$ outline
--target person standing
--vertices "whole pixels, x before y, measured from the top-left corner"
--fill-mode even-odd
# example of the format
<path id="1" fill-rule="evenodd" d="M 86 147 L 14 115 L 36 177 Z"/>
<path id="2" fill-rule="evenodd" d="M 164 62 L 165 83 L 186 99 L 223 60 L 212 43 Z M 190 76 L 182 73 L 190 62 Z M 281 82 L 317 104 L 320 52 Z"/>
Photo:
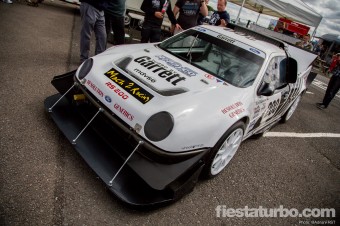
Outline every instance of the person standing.
<path id="1" fill-rule="evenodd" d="M 230 21 L 230 17 L 226 10 L 227 0 L 218 0 L 217 5 L 217 11 L 214 12 L 211 16 L 209 22 L 210 25 L 212 25 L 226 27 L 227 25 Z"/>
<path id="2" fill-rule="evenodd" d="M 176 29 L 184 30 L 188 29 L 197 25 L 198 18 L 200 12 L 204 17 L 208 15 L 208 9 L 205 0 L 177 0 L 177 1 L 173 10 L 174 15 L 175 17 L 179 14 L 177 21 Z"/>
<path id="3" fill-rule="evenodd" d="M 203 16 L 200 12 L 199 14 L 197 24 L 198 25 L 203 25 L 206 21 L 206 16 Z M 208 13 L 208 15 L 212 14 L 215 10 L 209 5 L 209 0 L 205 0 L 205 4 L 207 5 Z"/>
<path id="4" fill-rule="evenodd" d="M 111 32 L 111 28 L 114 34 L 114 42 L 113 40 L 114 45 L 118 45 L 126 43 L 125 42 L 125 25 L 124 20 L 125 8 L 125 4 L 126 0 L 108 0 L 107 5 L 105 11 L 105 18 L 106 24 L 105 22 L 107 37 Z"/>
<path id="5" fill-rule="evenodd" d="M 302 41 L 296 43 L 296 45 L 302 48 L 307 50 L 312 51 L 313 47 L 312 43 L 310 41 L 310 36 L 311 35 L 307 34 L 305 36 L 304 34 Z"/>
<path id="6" fill-rule="evenodd" d="M 161 27 L 165 13 L 168 13 L 167 14 L 172 25 L 174 26 L 178 23 L 177 22 L 173 13 L 170 0 L 144 0 L 141 6 L 141 10 L 145 12 L 145 15 L 142 29 L 141 34 L 141 43 L 155 42 L 159 42 L 161 39 Z"/>
<path id="7" fill-rule="evenodd" d="M 332 76 L 328 84 L 325 95 L 322 102 L 321 103 L 317 103 L 317 107 L 320 109 L 326 109 L 332 100 L 339 90 L 340 88 L 340 53 L 338 53 L 337 56 L 338 56 L 337 59 L 336 64 L 332 70 Z"/>
<path id="8" fill-rule="evenodd" d="M 106 45 L 106 40 L 105 21 L 104 14 L 105 0 L 80 0 L 81 4 L 80 7 L 81 21 L 80 44 L 80 62 L 82 62 L 89 58 L 90 44 L 91 34 L 93 30 L 95 34 L 96 40 L 95 55 L 105 51 Z"/>

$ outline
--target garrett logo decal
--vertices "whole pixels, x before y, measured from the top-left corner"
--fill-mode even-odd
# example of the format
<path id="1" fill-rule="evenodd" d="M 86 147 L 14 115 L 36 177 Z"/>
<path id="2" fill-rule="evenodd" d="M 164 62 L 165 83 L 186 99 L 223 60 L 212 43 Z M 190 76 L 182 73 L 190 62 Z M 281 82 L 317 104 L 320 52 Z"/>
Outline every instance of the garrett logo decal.
<path id="1" fill-rule="evenodd" d="M 216 37 L 218 38 L 225 41 L 229 43 L 234 43 L 235 41 L 235 40 L 231 38 L 224 35 L 221 35 L 221 34 Z"/>
<path id="2" fill-rule="evenodd" d="M 134 62 L 138 63 L 146 68 L 150 70 L 154 73 L 157 73 L 160 78 L 163 78 L 167 81 L 176 86 L 179 82 L 186 80 L 186 78 L 185 77 L 181 77 L 178 73 L 176 73 L 172 70 L 168 70 L 166 66 L 157 62 L 156 62 L 149 57 L 147 56 L 143 56 L 135 59 Z"/>
<path id="3" fill-rule="evenodd" d="M 153 95 L 148 92 L 137 84 L 135 83 L 125 76 L 114 70 L 116 69 L 112 68 L 107 72 L 104 75 L 110 79 L 122 88 L 133 96 L 140 102 L 144 104 L 150 101 L 153 97 Z M 105 84 L 116 91 L 119 95 L 122 91 L 116 89 L 114 85 L 109 82 Z M 113 88 L 110 87 L 114 86 L 113 87 Z"/>

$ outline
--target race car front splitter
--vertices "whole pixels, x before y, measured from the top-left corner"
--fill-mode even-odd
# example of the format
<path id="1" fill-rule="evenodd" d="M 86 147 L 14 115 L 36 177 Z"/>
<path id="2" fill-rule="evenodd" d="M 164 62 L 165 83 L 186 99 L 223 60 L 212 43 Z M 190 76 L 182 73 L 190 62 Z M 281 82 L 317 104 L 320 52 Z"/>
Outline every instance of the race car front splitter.
<path id="1" fill-rule="evenodd" d="M 65 136 L 82 157 L 114 194 L 124 202 L 136 206 L 154 205 L 171 202 L 176 200 L 192 190 L 196 184 L 201 171 L 204 165 L 204 158 L 206 151 L 201 152 L 179 161 L 161 162 L 143 155 L 142 151 L 145 141 L 124 142 L 124 138 L 121 131 L 112 125 L 103 114 L 102 110 L 90 104 L 74 104 L 71 99 L 67 97 L 67 91 L 71 90 L 74 83 L 73 79 L 75 71 L 56 77 L 52 83 L 61 94 L 56 94 L 46 98 L 44 103 L 45 109 Z M 58 86 L 54 83 L 63 84 Z"/>

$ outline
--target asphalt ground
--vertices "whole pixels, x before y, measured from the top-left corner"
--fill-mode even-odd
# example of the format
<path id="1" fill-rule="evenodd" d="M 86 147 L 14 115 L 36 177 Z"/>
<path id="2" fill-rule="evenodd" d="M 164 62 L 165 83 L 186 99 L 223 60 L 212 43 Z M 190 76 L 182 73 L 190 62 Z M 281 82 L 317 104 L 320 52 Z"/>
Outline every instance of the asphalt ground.
<path id="1" fill-rule="evenodd" d="M 48 115 L 44 111 L 43 102 L 45 98 L 57 92 L 50 83 L 52 77 L 76 69 L 79 64 L 79 11 L 77 6 L 59 1 L 46 1 L 38 7 L 29 7 L 22 1 L 16 1 L 11 5 L 0 2 L 0 165 L 0 225 L 189 225 L 316 225 L 324 223 L 338 225 L 340 221 L 335 222 L 335 218 L 263 217 L 218 217 L 215 209 L 219 205 L 224 205 L 228 208 L 277 208 L 281 205 L 285 208 L 295 208 L 300 211 L 306 208 L 336 208 L 336 214 L 340 215 L 340 139 L 335 137 L 314 137 L 310 138 L 290 137 L 266 137 L 245 141 L 229 166 L 222 174 L 211 180 L 200 181 L 192 192 L 173 204 L 148 211 L 135 210 L 123 204 L 111 194 L 59 131 Z M 320 133 L 329 133 L 340 134 L 340 100 L 337 96 L 326 111 L 315 108 L 315 103 L 321 100 L 325 91 L 319 87 L 312 85 L 303 97 L 299 107 L 288 123 L 278 125 L 271 130 L 275 132 Z M 318 75 L 317 79 L 326 84 L 329 79 Z"/>

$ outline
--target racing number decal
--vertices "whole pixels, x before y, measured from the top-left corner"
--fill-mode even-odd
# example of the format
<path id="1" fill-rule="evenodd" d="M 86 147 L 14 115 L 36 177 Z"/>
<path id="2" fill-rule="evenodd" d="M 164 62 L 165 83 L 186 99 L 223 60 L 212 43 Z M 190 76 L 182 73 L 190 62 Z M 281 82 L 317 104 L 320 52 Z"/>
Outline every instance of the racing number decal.
<path id="1" fill-rule="evenodd" d="M 122 74 L 118 72 L 113 68 L 110 69 L 110 70 L 103 74 L 116 84 L 129 93 L 134 97 L 140 102 L 144 104 L 150 101 L 153 97 L 154 96 L 147 91 Z"/>
<path id="2" fill-rule="evenodd" d="M 268 117 L 272 116 L 275 112 L 278 106 L 279 106 L 280 100 L 281 99 L 277 99 L 269 103 L 268 108 L 268 109 L 265 116 L 263 117 Z"/>
<path id="3" fill-rule="evenodd" d="M 281 97 L 277 97 L 276 99 L 268 100 L 270 101 L 268 105 L 267 106 L 267 110 L 265 111 L 261 121 L 261 124 L 266 122 L 272 118 L 275 114 L 280 104 Z"/>

